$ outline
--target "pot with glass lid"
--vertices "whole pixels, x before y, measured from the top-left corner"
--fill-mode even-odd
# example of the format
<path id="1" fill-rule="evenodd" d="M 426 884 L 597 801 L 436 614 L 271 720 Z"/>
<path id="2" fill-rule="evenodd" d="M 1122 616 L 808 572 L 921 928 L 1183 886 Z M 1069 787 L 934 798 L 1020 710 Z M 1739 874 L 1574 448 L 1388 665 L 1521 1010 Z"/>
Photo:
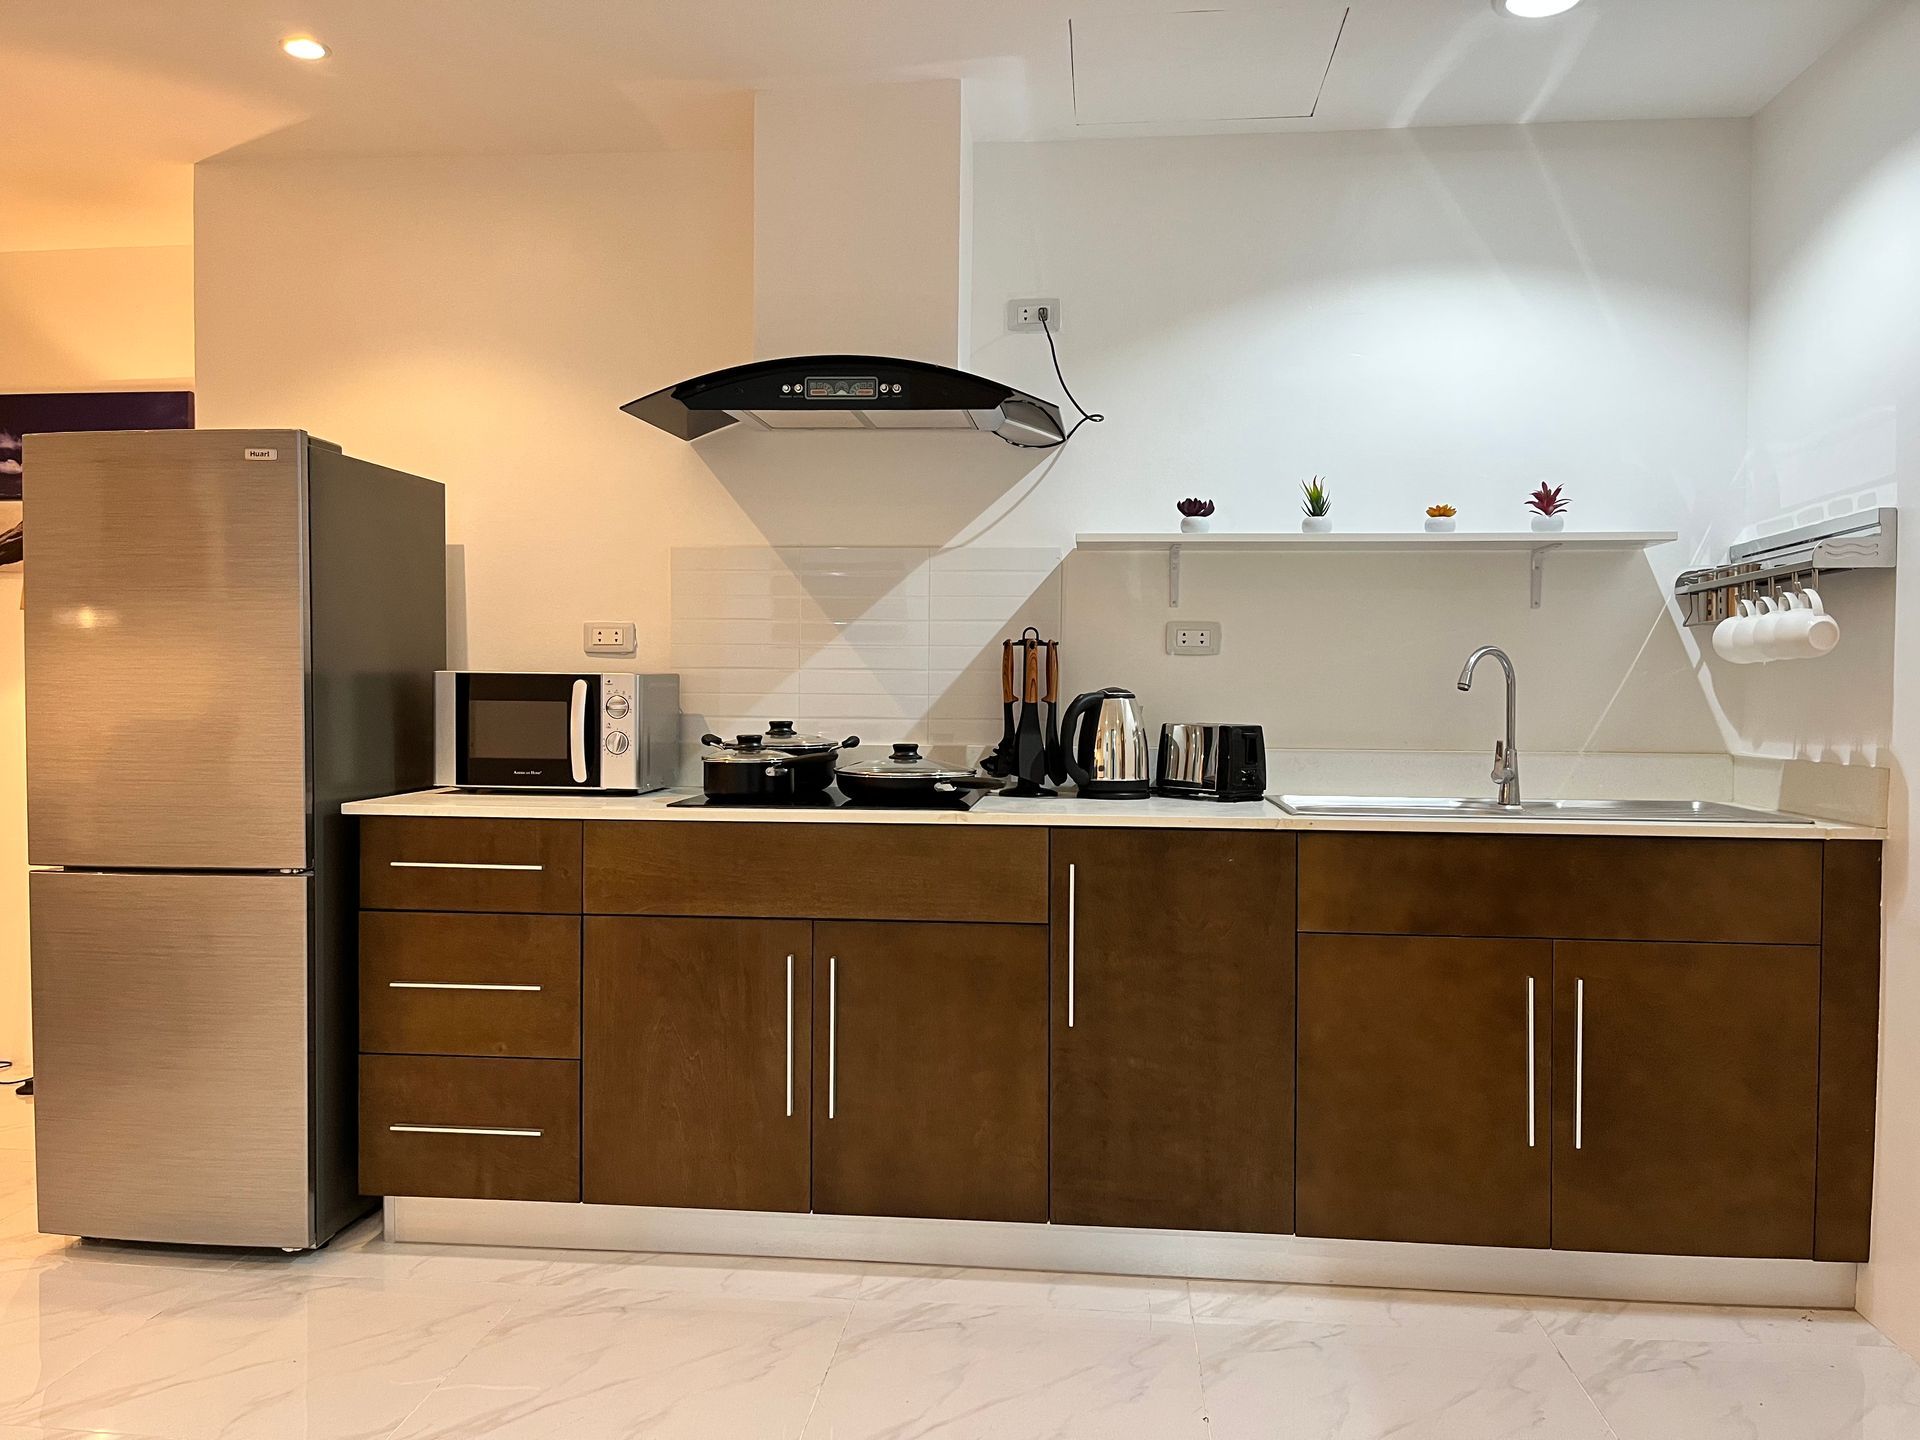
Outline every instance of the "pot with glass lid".
<path id="1" fill-rule="evenodd" d="M 702 756 L 704 794 L 711 800 L 776 803 L 811 799 L 825 794 L 834 779 L 839 751 L 857 746 L 858 736 L 837 740 L 825 736 L 797 733 L 792 721 L 776 720 L 763 733 L 737 735 L 731 742 L 711 733 L 701 737 L 708 749 Z"/>
<path id="2" fill-rule="evenodd" d="M 948 766 L 922 757 L 916 743 L 896 743 L 890 755 L 839 767 L 835 778 L 840 791 L 854 804 L 902 807 L 955 805 L 963 792 L 974 790 L 1000 791 L 1007 782 L 969 769 Z"/>

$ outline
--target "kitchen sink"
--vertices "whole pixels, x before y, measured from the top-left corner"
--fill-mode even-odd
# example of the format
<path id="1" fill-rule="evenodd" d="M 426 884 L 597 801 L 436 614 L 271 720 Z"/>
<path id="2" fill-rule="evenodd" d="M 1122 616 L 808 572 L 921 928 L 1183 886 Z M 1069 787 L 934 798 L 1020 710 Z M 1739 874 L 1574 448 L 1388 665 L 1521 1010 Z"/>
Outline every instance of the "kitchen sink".
<path id="1" fill-rule="evenodd" d="M 1517 806 L 1503 806 L 1493 799 L 1471 798 L 1382 797 L 1283 795 L 1267 798 L 1289 814 L 1305 817 L 1342 818 L 1433 818 L 1584 821 L 1589 822 L 1700 824 L 1813 824 L 1807 817 L 1716 802 L 1660 800 L 1553 800 L 1525 801 Z"/>

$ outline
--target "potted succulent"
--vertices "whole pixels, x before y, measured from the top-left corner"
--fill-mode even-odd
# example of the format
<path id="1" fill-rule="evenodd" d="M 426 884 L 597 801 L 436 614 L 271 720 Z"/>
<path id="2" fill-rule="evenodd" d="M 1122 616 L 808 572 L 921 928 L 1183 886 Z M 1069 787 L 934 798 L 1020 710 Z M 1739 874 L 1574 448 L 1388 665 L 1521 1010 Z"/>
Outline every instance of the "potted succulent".
<path id="1" fill-rule="evenodd" d="M 1563 496 L 1564 486 L 1548 486 L 1543 482 L 1539 488 L 1531 494 L 1525 503 L 1527 508 L 1535 512 L 1530 522 L 1534 532 L 1557 532 L 1565 529 L 1565 513 L 1570 504 Z"/>
<path id="2" fill-rule="evenodd" d="M 1443 503 L 1428 507 L 1426 511 L 1425 530 L 1432 533 L 1443 533 L 1455 530 L 1457 511 L 1455 506 Z"/>
<path id="3" fill-rule="evenodd" d="M 1210 518 L 1215 512 L 1216 507 L 1213 501 L 1194 498 L 1186 498 L 1177 503 L 1177 508 L 1182 517 L 1180 528 L 1183 533 L 1204 533 L 1210 530 Z"/>
<path id="4" fill-rule="evenodd" d="M 1331 497 L 1323 477 L 1316 476 L 1309 482 L 1303 482 L 1301 489 L 1303 496 L 1301 530 L 1306 533 L 1329 533 L 1333 527 L 1331 516 Z"/>

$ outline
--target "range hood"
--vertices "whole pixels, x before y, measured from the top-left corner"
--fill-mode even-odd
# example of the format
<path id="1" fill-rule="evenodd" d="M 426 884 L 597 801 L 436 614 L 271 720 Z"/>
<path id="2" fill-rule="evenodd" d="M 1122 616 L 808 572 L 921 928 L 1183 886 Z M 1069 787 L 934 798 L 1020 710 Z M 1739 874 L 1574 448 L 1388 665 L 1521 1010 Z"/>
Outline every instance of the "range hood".
<path id="1" fill-rule="evenodd" d="M 693 440 L 738 422 L 766 430 L 968 430 L 995 434 L 1007 443 L 1024 448 L 1047 448 L 1064 442 L 1061 412 L 1054 404 L 980 376 L 916 360 L 856 355 L 814 355 L 759 361 L 699 376 L 632 401 L 621 409 L 683 440 Z"/>

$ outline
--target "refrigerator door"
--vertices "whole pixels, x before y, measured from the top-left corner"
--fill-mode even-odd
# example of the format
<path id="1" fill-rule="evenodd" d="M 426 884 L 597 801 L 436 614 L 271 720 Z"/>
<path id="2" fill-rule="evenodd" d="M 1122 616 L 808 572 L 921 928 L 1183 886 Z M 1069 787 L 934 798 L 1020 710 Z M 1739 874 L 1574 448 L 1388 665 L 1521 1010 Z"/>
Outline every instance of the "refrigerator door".
<path id="1" fill-rule="evenodd" d="M 25 646 L 30 863 L 91 868 L 296 870 L 308 866 L 307 515 L 306 437 L 298 431 L 156 431 L 32 436 L 26 442 L 26 486 L 34 516 Z"/>
<path id="2" fill-rule="evenodd" d="M 304 876 L 32 873 L 30 883 L 39 1227 L 48 1233 L 193 1244 L 303 1248 L 312 1243 L 308 1079 L 308 927 L 310 879 Z"/>

